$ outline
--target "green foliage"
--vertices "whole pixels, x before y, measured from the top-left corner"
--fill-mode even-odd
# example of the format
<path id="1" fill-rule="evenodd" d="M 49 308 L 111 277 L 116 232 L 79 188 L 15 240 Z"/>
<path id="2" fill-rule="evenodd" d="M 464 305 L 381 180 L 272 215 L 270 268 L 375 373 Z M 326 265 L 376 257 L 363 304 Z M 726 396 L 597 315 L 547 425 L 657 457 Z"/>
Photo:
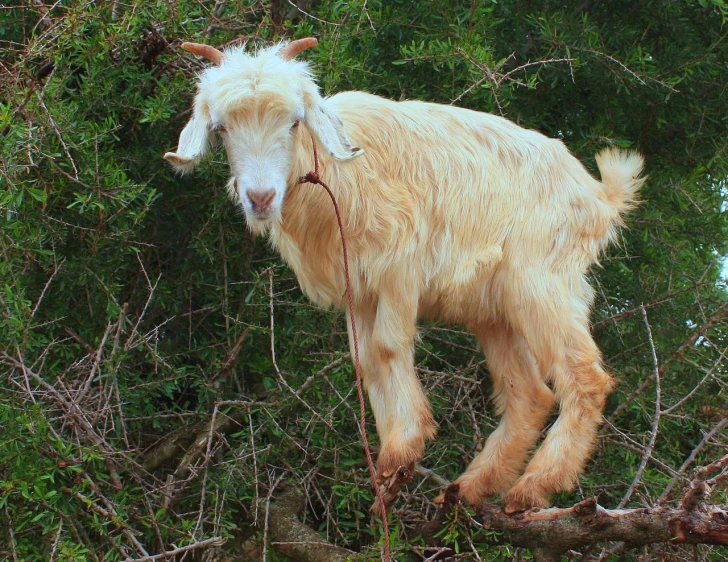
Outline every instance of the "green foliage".
<path id="1" fill-rule="evenodd" d="M 176 48 L 182 39 L 219 44 L 244 38 L 260 43 L 315 33 L 320 47 L 307 53 L 327 94 L 355 87 L 393 98 L 418 98 L 494 112 L 562 140 L 594 171 L 593 153 L 609 144 L 638 149 L 646 155 L 649 180 L 620 243 L 593 272 L 598 295 L 593 318 L 596 338 L 620 384 L 610 399 L 600 447 L 576 491 L 555 498 L 561 505 L 595 494 L 603 505 L 616 506 L 631 483 L 653 426 L 655 387 L 630 395 L 655 369 L 639 305 L 645 304 L 660 364 L 663 410 L 678 405 L 662 418 L 654 451 L 631 505 L 651 505 L 690 456 L 692 466 L 711 462 L 727 443 L 724 429 L 704 439 L 726 415 L 726 296 L 719 260 L 728 253 L 728 226 L 725 209 L 728 145 L 726 2 L 719 0 L 672 2 L 586 2 L 579 8 L 559 2 L 490 2 L 343 0 L 313 3 L 306 16 L 285 2 L 179 2 L 12 4 L 0 10 L 0 355 L 2 389 L 0 403 L 0 557 L 21 560 L 118 560 L 167 550 L 212 537 L 229 537 L 228 549 L 260 533 L 266 500 L 281 478 L 303 482 L 309 497 L 305 520 L 328 539 L 376 560 L 381 534 L 367 512 L 373 498 L 356 424 L 357 403 L 350 364 L 339 360 L 348 348 L 342 314 L 316 310 L 300 295 L 294 278 L 262 241 L 251 239 L 241 214 L 225 197 L 226 166 L 219 153 L 191 176 L 176 177 L 160 156 L 173 146 L 187 119 L 199 61 Z M 416 356 L 442 430 L 423 463 L 445 478 L 455 478 L 495 426 L 485 367 L 471 337 L 450 328 L 435 325 L 423 331 Z M 417 515 L 426 511 L 437 486 L 425 480 L 399 503 L 391 522 L 393 548 L 402 557 L 419 545 L 407 535 Z M 458 521 L 446 526 L 443 538 L 464 555 L 475 549 L 484 560 L 528 556 L 472 539 L 468 513 L 459 511 Z M 234 421 L 183 466 L 180 460 L 213 415 Z M 149 469 L 161 443 L 178 444 L 164 461 Z M 706 549 L 703 558 L 721 556 Z"/>

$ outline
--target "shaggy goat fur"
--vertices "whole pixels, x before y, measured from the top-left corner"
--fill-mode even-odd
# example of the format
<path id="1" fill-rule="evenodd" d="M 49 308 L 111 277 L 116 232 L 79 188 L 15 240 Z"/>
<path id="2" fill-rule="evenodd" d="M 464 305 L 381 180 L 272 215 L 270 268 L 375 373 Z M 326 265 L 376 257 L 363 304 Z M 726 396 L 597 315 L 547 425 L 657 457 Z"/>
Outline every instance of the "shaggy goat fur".
<path id="1" fill-rule="evenodd" d="M 225 144 L 232 174 L 228 185 L 233 198 L 243 205 L 250 229 L 266 234 L 296 274 L 304 292 L 320 306 L 346 309 L 340 238 L 332 205 L 321 187 L 296 183 L 312 166 L 312 141 L 326 150 L 320 155 L 322 179 L 333 189 L 342 211 L 350 254 L 355 312 L 364 377 L 381 444 L 377 470 L 382 479 L 421 458 L 427 440 L 434 438 L 437 426 L 413 365 L 417 319 L 436 319 L 463 325 L 478 338 L 484 350 L 493 379 L 500 424 L 457 482 L 462 496 L 475 507 L 490 495 L 505 491 L 508 510 L 547 505 L 549 494 L 573 488 L 592 450 L 605 401 L 613 385 L 589 331 L 588 318 L 594 295 L 585 274 L 622 224 L 620 215 L 634 205 L 643 163 L 640 155 L 607 148 L 596 157 L 602 180 L 596 181 L 562 143 L 496 116 L 450 106 L 414 101 L 395 102 L 362 92 L 346 92 L 322 99 L 306 63 L 284 59 L 281 45 L 250 55 L 242 47 L 225 50 L 221 64 L 201 73 L 192 118 L 181 134 L 178 152 L 164 155 L 179 171 L 188 172 L 205 152 L 209 130 L 219 128 Z M 528 456 L 556 402 L 560 415 L 527 465 Z"/>

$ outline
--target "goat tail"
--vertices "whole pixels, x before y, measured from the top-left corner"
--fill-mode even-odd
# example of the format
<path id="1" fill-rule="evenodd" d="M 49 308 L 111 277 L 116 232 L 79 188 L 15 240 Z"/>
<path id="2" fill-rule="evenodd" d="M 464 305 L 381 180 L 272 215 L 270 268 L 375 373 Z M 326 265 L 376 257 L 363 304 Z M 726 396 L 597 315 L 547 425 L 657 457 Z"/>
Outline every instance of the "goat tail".
<path id="1" fill-rule="evenodd" d="M 640 154 L 634 151 L 626 151 L 615 148 L 607 148 L 596 155 L 596 160 L 601 176 L 604 193 L 607 202 L 615 213 L 614 219 L 621 224 L 621 215 L 637 206 L 639 202 L 638 193 L 646 178 L 639 177 L 644 167 L 644 159 Z"/>

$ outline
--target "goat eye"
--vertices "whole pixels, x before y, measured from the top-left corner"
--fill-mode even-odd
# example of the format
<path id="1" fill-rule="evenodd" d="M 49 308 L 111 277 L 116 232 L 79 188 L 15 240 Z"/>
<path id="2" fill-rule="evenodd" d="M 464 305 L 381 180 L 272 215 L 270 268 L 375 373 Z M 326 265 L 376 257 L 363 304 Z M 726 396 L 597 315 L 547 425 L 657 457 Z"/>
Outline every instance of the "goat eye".
<path id="1" fill-rule="evenodd" d="M 295 130 L 299 125 L 300 124 L 300 120 L 296 120 L 292 125 L 291 127 L 291 131 Z"/>

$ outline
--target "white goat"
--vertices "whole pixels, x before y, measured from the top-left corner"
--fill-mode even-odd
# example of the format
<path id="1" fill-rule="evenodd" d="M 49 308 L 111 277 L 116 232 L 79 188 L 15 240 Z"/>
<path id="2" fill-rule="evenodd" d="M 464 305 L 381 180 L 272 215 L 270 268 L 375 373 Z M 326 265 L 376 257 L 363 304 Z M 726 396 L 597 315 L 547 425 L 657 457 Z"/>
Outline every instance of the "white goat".
<path id="1" fill-rule="evenodd" d="M 561 143 L 496 116 L 450 106 L 414 101 L 395 102 L 354 90 L 323 99 L 306 63 L 293 60 L 298 52 L 317 43 L 311 37 L 248 54 L 240 46 L 221 52 L 209 46 L 185 43 L 182 47 L 217 63 L 200 74 L 192 117 L 180 135 L 178 152 L 164 154 L 175 168 L 188 173 L 205 152 L 210 131 L 218 131 L 224 141 L 232 174 L 228 186 L 232 197 L 243 206 L 250 229 L 268 236 L 295 273 L 304 292 L 318 305 L 346 308 L 340 237 L 331 203 L 320 186 L 297 185 L 298 179 L 313 168 L 312 142 L 321 146 L 322 179 L 333 189 L 342 211 L 351 260 L 353 293 L 364 377 L 381 444 L 377 469 L 382 480 L 421 458 L 426 440 L 435 437 L 437 426 L 413 365 L 417 318 L 438 319 L 463 325 L 476 336 L 484 349 L 493 379 L 500 424 L 457 482 L 461 496 L 475 506 L 494 493 L 505 492 L 508 512 L 548 504 L 548 494 L 573 488 L 592 450 L 605 401 L 614 381 L 601 367 L 599 351 L 589 333 L 588 318 L 594 294 L 584 275 L 622 223 L 620 215 L 634 204 L 643 162 L 639 154 L 607 149 L 596 156 L 602 182 L 595 180 Z M 525 469 L 526 461 L 556 401 L 560 407 L 559 417 Z"/>

